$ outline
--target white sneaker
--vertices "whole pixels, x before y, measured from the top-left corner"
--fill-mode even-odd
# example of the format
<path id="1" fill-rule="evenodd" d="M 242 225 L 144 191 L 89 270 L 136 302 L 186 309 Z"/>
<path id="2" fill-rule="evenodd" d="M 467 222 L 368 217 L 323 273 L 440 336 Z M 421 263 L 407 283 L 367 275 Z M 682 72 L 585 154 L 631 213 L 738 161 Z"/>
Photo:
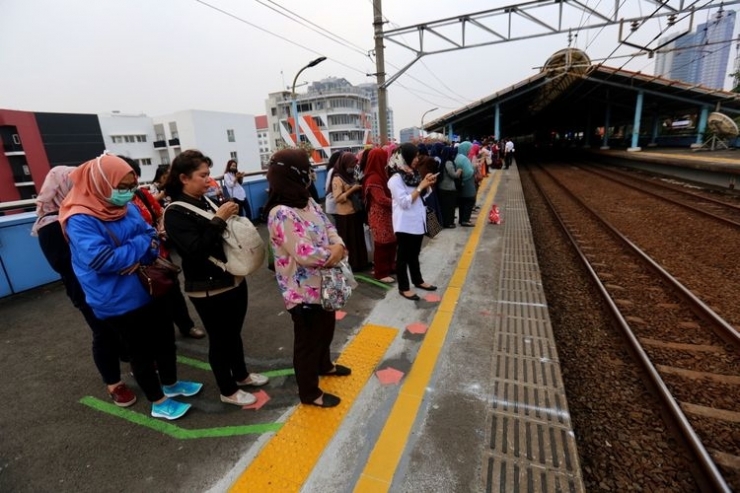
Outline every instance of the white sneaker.
<path id="1" fill-rule="evenodd" d="M 268 383 L 270 379 L 266 376 L 258 373 L 250 373 L 248 377 L 244 380 L 236 383 L 240 386 L 252 386 L 259 387 L 264 385 Z"/>
<path id="2" fill-rule="evenodd" d="M 255 396 L 250 393 L 241 390 L 237 390 L 237 392 L 232 396 L 227 396 L 221 395 L 220 398 L 221 402 L 229 404 L 237 405 L 242 406 L 254 404 L 258 400 Z"/>

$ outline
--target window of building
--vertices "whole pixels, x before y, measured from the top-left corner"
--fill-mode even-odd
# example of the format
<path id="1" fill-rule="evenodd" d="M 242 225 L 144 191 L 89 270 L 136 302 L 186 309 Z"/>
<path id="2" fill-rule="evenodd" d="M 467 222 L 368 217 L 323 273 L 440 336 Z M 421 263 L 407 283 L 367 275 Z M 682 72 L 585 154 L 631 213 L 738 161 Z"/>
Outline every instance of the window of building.
<path id="1" fill-rule="evenodd" d="M 141 165 L 151 165 L 152 163 L 151 159 L 149 158 L 143 158 L 135 160 Z"/>
<path id="2" fill-rule="evenodd" d="M 135 138 L 135 136 L 124 136 L 124 142 L 128 143 L 132 143 L 136 141 Z"/>
<path id="3" fill-rule="evenodd" d="M 276 107 L 272 107 L 271 110 L 271 114 L 272 116 L 276 116 L 277 114 L 277 109 Z"/>
<path id="4" fill-rule="evenodd" d="M 147 142 L 147 136 L 145 135 L 137 135 L 136 137 L 136 141 L 139 142 Z"/>
<path id="5" fill-rule="evenodd" d="M 123 140 L 122 136 L 112 136 L 111 138 L 113 143 L 122 143 L 123 141 Z"/>
<path id="6" fill-rule="evenodd" d="M 236 161 L 238 161 L 237 152 L 238 151 L 231 151 L 230 154 L 230 158 Z"/>
<path id="7" fill-rule="evenodd" d="M 170 164 L 170 160 L 168 156 L 160 156 L 162 166 L 163 165 L 168 165 Z"/>
<path id="8" fill-rule="evenodd" d="M 157 134 L 156 136 L 156 140 L 158 141 L 162 141 L 165 140 L 165 135 L 163 134 Z"/>
<path id="9" fill-rule="evenodd" d="M 235 142 L 235 137 L 234 130 L 232 129 L 227 129 L 227 138 L 229 142 Z"/>

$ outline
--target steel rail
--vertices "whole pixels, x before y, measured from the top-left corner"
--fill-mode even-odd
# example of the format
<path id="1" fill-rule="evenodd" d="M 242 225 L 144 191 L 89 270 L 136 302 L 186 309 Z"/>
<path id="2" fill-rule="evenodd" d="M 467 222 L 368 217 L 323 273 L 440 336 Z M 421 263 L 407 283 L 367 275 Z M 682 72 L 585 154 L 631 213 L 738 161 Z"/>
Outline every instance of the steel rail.
<path id="1" fill-rule="evenodd" d="M 595 271 L 562 217 L 535 177 L 530 173 L 531 178 L 538 192 L 542 196 L 581 260 L 595 286 L 603 298 L 639 364 L 643 369 L 657 396 L 668 411 L 667 417 L 674 430 L 679 430 L 682 439 L 696 459 L 701 477 L 695 478 L 701 489 L 706 492 L 732 492 L 678 403 L 675 399 L 617 306 Z M 682 293 L 687 293 L 698 301 L 700 305 L 712 311 L 672 277 L 629 240 L 620 233 L 595 211 L 586 205 L 551 174 L 543 169 L 546 174 L 573 200 L 590 213 L 608 229 L 640 256 L 648 261 L 652 267 L 656 267 L 672 280 L 671 284 L 679 284 Z M 730 327 L 740 345 L 740 335 L 730 326 Z"/>
<path id="2" fill-rule="evenodd" d="M 622 179 L 616 178 L 603 174 L 603 172 L 583 167 L 579 169 L 602 177 L 609 180 L 615 181 L 625 186 L 681 207 L 701 214 L 731 225 L 740 228 L 740 222 L 738 222 L 691 205 L 662 195 L 656 192 L 650 191 L 633 184 L 626 182 Z M 704 200 L 704 197 L 690 192 L 681 191 L 666 187 L 664 189 L 690 195 L 700 199 Z M 718 201 L 715 199 L 707 199 L 707 201 L 713 201 L 723 206 L 733 208 L 740 211 L 740 207 Z"/>

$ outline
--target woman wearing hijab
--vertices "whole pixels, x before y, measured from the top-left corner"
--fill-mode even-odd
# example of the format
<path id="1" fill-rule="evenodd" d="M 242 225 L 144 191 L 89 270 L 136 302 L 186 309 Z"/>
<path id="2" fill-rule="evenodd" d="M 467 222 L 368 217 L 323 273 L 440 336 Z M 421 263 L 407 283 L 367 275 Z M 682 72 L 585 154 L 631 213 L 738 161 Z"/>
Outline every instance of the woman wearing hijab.
<path id="1" fill-rule="evenodd" d="M 196 395 L 201 389 L 203 384 L 177 380 L 174 332 L 165 309 L 151 297 L 136 275 L 139 265 L 145 265 L 156 259 L 159 251 L 159 242 L 156 231 L 144 221 L 135 206 L 130 203 L 138 184 L 133 171 L 126 162 L 115 156 L 104 154 L 96 159 L 85 163 L 71 173 L 72 189 L 62 204 L 59 219 L 70 242 L 73 268 L 95 315 L 121 334 L 130 353 L 132 371 L 137 382 L 152 405 L 151 416 L 170 420 L 180 418 L 191 407 L 170 397 Z"/>
<path id="2" fill-rule="evenodd" d="M 356 156 L 350 152 L 344 152 L 336 162 L 332 179 L 332 191 L 336 205 L 336 228 L 348 249 L 349 253 L 349 263 L 353 270 L 359 271 L 368 267 L 368 257 L 363 225 L 364 221 L 364 210 L 359 210 L 362 203 L 362 185 L 355 180 L 355 170 L 358 161 Z"/>
<path id="3" fill-rule="evenodd" d="M 383 149 L 376 148 L 369 151 L 364 174 L 363 185 L 363 193 L 364 201 L 367 205 L 368 224 L 373 235 L 374 269 L 374 278 L 388 285 L 396 281 L 391 275 L 395 270 L 396 240 L 393 230 L 392 215 L 392 201 L 390 191 L 387 186 L 388 176 L 386 171 L 387 155 Z"/>
<path id="4" fill-rule="evenodd" d="M 458 195 L 459 217 L 459 224 L 464 227 L 472 227 L 475 225 L 470 221 L 476 198 L 476 193 L 475 172 L 472 163 L 467 157 L 471 150 L 472 145 L 469 141 L 465 141 L 458 146 L 458 151 L 454 163 L 456 168 L 462 170 L 461 177 L 463 183 Z"/>
<path id="5" fill-rule="evenodd" d="M 197 311 L 209 338 L 208 360 L 219 388 L 221 402 L 240 406 L 251 405 L 257 401 L 254 395 L 238 388 L 244 386 L 261 386 L 268 383 L 268 377 L 247 370 L 241 334 L 248 307 L 248 287 L 244 277 L 232 275 L 211 261 L 210 256 L 225 263 L 226 259 L 223 246 L 223 233 L 227 225 L 225 220 L 238 213 L 239 207 L 235 202 L 228 201 L 218 207 L 205 198 L 209 185 L 210 171 L 207 158 L 198 150 L 185 150 L 173 160 L 165 191 L 174 199 L 165 214 L 164 223 L 168 239 L 174 245 L 182 259 L 185 292 Z M 214 214 L 212 220 L 175 203 L 182 202 Z"/>
<path id="6" fill-rule="evenodd" d="M 409 289 L 409 275 L 416 288 L 433 291 L 438 287 L 424 282 L 420 269 L 419 258 L 423 237 L 426 231 L 426 208 L 421 198 L 430 193 L 430 187 L 436 183 L 436 176 L 431 173 L 422 178 L 416 168 L 418 148 L 412 144 L 404 143 L 392 157 L 388 165 L 390 177 L 388 183 L 392 199 L 392 220 L 398 246 L 396 264 L 396 269 L 399 293 L 405 298 L 411 300 L 420 300 L 419 296 Z"/>
<path id="7" fill-rule="evenodd" d="M 72 182 L 69 175 L 76 167 L 64 166 L 55 166 L 48 172 L 37 198 L 37 220 L 32 228 L 31 235 L 38 236 L 41 249 L 52 269 L 59 273 L 66 290 L 67 295 L 75 307 L 80 310 L 92 332 L 92 349 L 93 359 L 111 398 L 116 406 L 125 407 L 133 405 L 136 401 L 136 395 L 121 379 L 119 360 L 120 350 L 120 336 L 95 315 L 85 299 L 85 294 L 73 270 L 70 247 L 63 233 L 58 218 L 62 202 L 72 188 Z"/>
<path id="8" fill-rule="evenodd" d="M 242 185 L 244 174 L 238 171 L 238 164 L 233 158 L 227 162 L 225 171 L 223 176 L 224 190 L 232 200 L 233 200 L 240 206 L 239 215 L 251 219 L 251 208 L 245 191 Z"/>
<path id="9" fill-rule="evenodd" d="M 268 228 L 273 251 L 276 277 L 286 308 L 291 315 L 294 326 L 294 340 L 293 363 L 298 386 L 300 401 L 305 404 L 326 408 L 333 407 L 340 403 L 339 397 L 322 391 L 319 386 L 319 375 L 346 376 L 351 374 L 350 368 L 332 363 L 330 352 L 336 321 L 335 312 L 322 309 L 321 300 L 321 269 L 334 266 L 346 256 L 347 252 L 341 238 L 318 204 L 310 198 L 308 188 L 310 184 L 309 163 L 307 154 L 299 149 L 287 149 L 276 152 L 270 160 L 267 175 L 270 191 L 265 208 L 268 212 Z"/>
<path id="10" fill-rule="evenodd" d="M 440 167 L 441 172 L 438 178 L 437 189 L 442 215 L 442 220 L 441 224 L 446 228 L 455 228 L 455 209 L 457 205 L 458 193 L 456 181 L 462 175 L 462 170 L 456 168 L 454 162 L 457 153 L 457 149 L 451 146 L 445 146 L 440 153 L 441 166 Z"/>
<path id="11" fill-rule="evenodd" d="M 327 164 L 326 182 L 325 187 L 325 201 L 324 205 L 326 214 L 336 222 L 336 202 L 333 195 L 332 188 L 332 182 L 334 170 L 334 166 L 343 152 L 341 151 L 335 151 L 330 157 Z"/>

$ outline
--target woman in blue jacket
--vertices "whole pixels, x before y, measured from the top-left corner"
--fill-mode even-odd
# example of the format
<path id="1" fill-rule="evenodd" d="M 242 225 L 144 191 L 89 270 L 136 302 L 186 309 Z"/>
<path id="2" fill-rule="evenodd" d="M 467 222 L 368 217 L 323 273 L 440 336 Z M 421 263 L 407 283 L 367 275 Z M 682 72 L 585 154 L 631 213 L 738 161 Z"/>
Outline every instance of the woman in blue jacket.
<path id="1" fill-rule="evenodd" d="M 137 382 L 152 405 L 151 416 L 169 419 L 177 419 L 186 413 L 190 405 L 175 400 L 170 397 L 195 395 L 202 388 L 202 384 L 177 380 L 174 332 L 166 310 L 155 301 L 144 288 L 136 274 L 138 267 L 152 262 L 158 256 L 159 242 L 156 231 L 145 222 L 135 206 L 130 203 L 138 184 L 133 171 L 125 161 L 113 155 L 104 154 L 96 159 L 86 162 L 70 174 L 73 187 L 61 206 L 59 219 L 70 242 L 73 269 L 85 293 L 86 300 L 96 316 L 122 335 L 130 351 L 132 371 Z"/>

